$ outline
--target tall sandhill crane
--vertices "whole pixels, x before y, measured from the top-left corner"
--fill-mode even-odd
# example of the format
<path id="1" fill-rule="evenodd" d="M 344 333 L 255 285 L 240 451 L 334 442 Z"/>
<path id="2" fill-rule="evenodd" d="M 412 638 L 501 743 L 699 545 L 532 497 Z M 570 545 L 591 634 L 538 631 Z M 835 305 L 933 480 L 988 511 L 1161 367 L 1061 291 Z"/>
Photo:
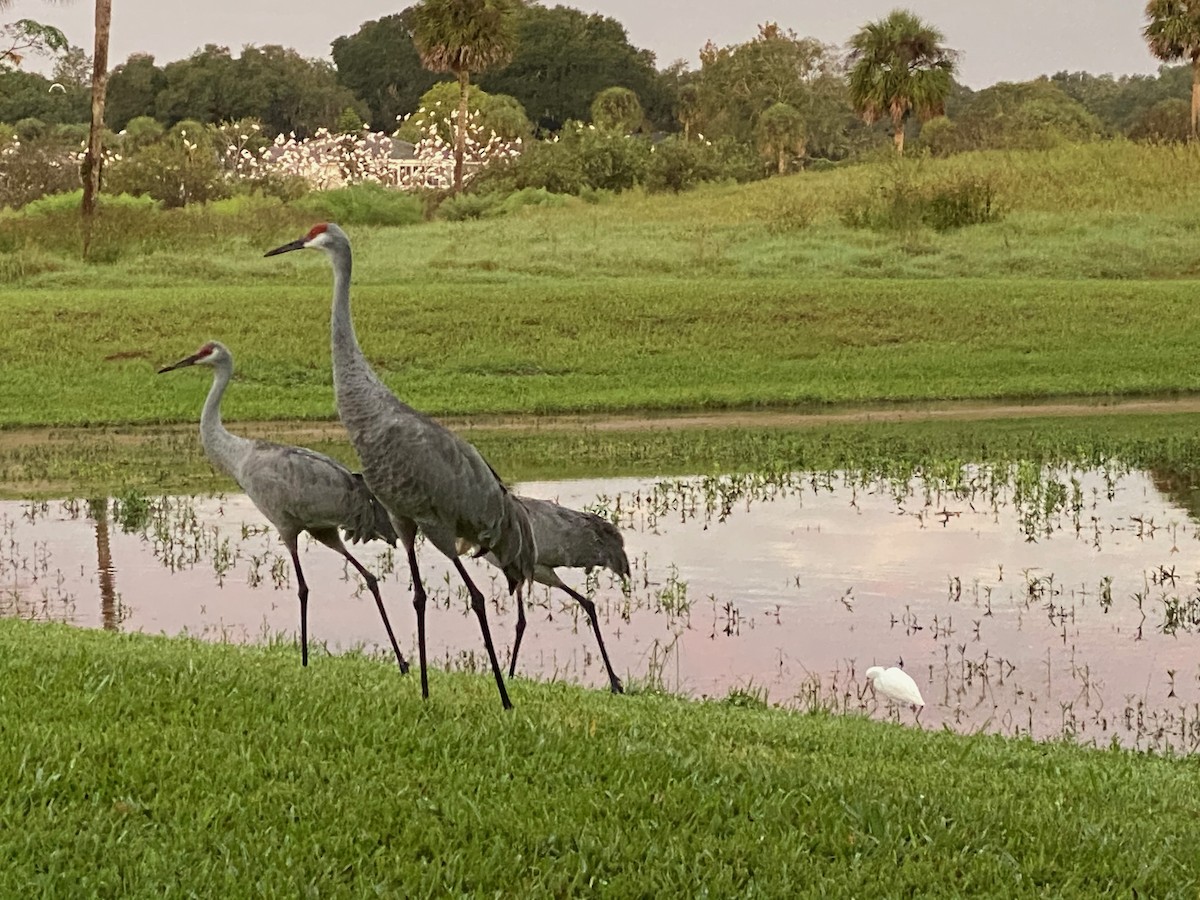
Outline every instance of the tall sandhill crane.
<path id="1" fill-rule="evenodd" d="M 459 537 L 494 555 L 507 579 L 510 592 L 532 578 L 536 560 L 535 543 L 527 513 L 476 449 L 445 427 L 399 400 L 381 381 L 363 355 L 354 330 L 350 309 L 351 249 L 348 237 L 333 223 L 316 225 L 306 236 L 265 253 L 270 256 L 302 249 L 320 249 L 329 256 L 333 272 L 331 335 L 335 397 L 339 415 L 360 458 L 367 485 L 387 510 L 406 551 L 413 580 L 413 601 L 417 619 L 422 695 L 428 697 L 425 615 L 426 597 L 415 554 L 415 538 L 418 530 L 453 563 L 469 593 L 504 709 L 511 706 L 488 626 L 484 596 L 470 578 L 455 551 Z"/>
<path id="2" fill-rule="evenodd" d="M 554 570 L 559 567 L 582 568 L 589 574 L 594 568 L 607 568 L 623 579 L 629 579 L 630 568 L 622 536 L 618 528 L 606 519 L 591 513 L 578 511 L 551 501 L 517 496 L 518 501 L 525 507 L 531 523 L 537 550 L 537 564 L 534 571 L 534 581 L 560 589 L 576 600 L 583 608 L 594 631 L 610 682 L 612 693 L 623 693 L 622 683 L 612 668 L 600 630 L 594 602 L 565 584 Z M 526 624 L 522 586 L 517 588 L 518 617 L 508 676 L 514 676 L 519 649 Z M 466 542 L 459 541 L 459 553 L 475 552 L 479 550 Z M 488 562 L 497 565 L 495 557 L 489 553 L 484 555 Z"/>
<path id="3" fill-rule="evenodd" d="M 349 561 L 365 581 L 374 598 L 402 674 L 409 668 L 398 646 L 374 576 L 346 548 L 338 532 L 341 527 L 353 543 L 378 539 L 395 546 L 397 537 L 385 510 L 370 492 L 362 478 L 332 458 L 308 449 L 235 436 L 222 425 L 220 404 L 233 372 L 233 356 L 223 344 L 210 340 L 194 354 L 159 370 L 159 374 L 195 365 L 213 366 L 215 376 L 201 414 L 200 431 L 202 446 L 211 462 L 235 481 L 278 532 L 290 554 L 297 576 L 301 623 L 302 665 L 308 665 L 307 618 L 308 589 L 298 555 L 298 535 L 305 532 Z"/>

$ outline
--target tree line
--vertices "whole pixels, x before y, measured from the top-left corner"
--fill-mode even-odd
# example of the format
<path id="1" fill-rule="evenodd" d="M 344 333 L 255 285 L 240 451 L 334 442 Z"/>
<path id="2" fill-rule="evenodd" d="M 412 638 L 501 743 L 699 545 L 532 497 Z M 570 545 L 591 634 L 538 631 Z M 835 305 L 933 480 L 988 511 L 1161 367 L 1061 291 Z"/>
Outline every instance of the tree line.
<path id="1" fill-rule="evenodd" d="M 142 116 L 168 127 L 185 120 L 206 123 L 256 119 L 268 133 L 307 135 L 317 129 L 367 125 L 390 133 L 436 83 L 468 74 L 470 83 L 521 108 L 532 135 L 557 134 L 568 122 L 603 120 L 627 131 L 732 140 L 754 149 L 773 172 L 821 161 L 841 161 L 892 140 L 898 150 L 915 138 L 935 154 L 984 147 L 1020 147 L 1122 134 L 1157 140 L 1184 139 L 1195 129 L 1200 103 L 1200 1 L 1152 0 L 1147 5 L 1146 40 L 1166 63 L 1155 76 L 1116 76 L 1061 72 L 1024 83 L 1002 83 L 974 92 L 955 80 L 957 57 L 936 28 L 903 9 L 863 26 L 842 49 L 767 22 L 751 40 L 726 46 L 706 45 L 694 70 L 680 60 L 660 69 L 653 53 L 632 45 L 622 24 L 611 17 L 516 0 L 426 0 L 332 40 L 332 63 L 309 59 L 283 46 L 246 47 L 236 56 L 227 48 L 208 44 L 187 58 L 159 65 L 152 55 L 135 54 L 113 68 L 108 79 L 105 121 L 114 132 Z M 22 71 L 9 60 L 0 76 L 0 119 L 26 135 L 53 126 L 87 121 L 90 112 L 91 58 L 49 33 L 58 57 L 51 79 Z M 420 40 L 420 14 L 441 7 L 444 27 L 471 24 L 461 13 L 498 15 L 475 33 L 474 46 L 493 34 L 491 57 L 455 70 L 451 54 L 473 49 L 470 29 L 439 45 L 450 57 Z"/>

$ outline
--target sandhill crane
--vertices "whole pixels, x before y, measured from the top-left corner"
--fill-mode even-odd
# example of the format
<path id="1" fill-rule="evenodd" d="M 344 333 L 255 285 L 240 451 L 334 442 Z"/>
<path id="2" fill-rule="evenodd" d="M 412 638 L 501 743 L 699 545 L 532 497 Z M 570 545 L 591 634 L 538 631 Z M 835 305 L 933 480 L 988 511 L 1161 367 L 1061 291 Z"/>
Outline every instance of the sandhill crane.
<path id="1" fill-rule="evenodd" d="M 532 578 L 537 553 L 527 513 L 476 449 L 445 427 L 399 400 L 381 381 L 363 355 L 354 330 L 350 307 L 351 249 L 348 237 L 333 223 L 316 225 L 304 237 L 267 252 L 266 257 L 302 249 L 320 249 L 328 255 L 333 271 L 331 330 L 334 387 L 338 412 L 361 461 L 366 484 L 388 511 L 406 551 L 413 582 L 413 602 L 417 618 L 422 696 L 428 698 L 425 614 L 426 597 L 415 554 L 415 538 L 418 530 L 452 562 L 469 592 L 504 709 L 511 706 L 486 619 L 485 599 L 458 558 L 455 545 L 459 537 L 495 555 L 511 590 Z"/>
<path id="2" fill-rule="evenodd" d="M 876 691 L 891 699 L 903 704 L 910 704 L 914 710 L 925 705 L 924 701 L 914 680 L 900 668 L 892 666 L 886 669 L 878 666 L 871 666 L 865 672 L 865 677 L 871 681 Z"/>
<path id="3" fill-rule="evenodd" d="M 607 568 L 623 579 L 629 579 L 630 568 L 622 536 L 618 528 L 606 519 L 591 513 L 578 511 L 551 501 L 517 496 L 517 500 L 525 507 L 530 520 L 537 550 L 537 563 L 534 570 L 534 581 L 563 590 L 584 608 L 596 637 L 613 693 L 623 693 L 622 683 L 612 668 L 600 630 L 594 602 L 566 585 L 554 570 L 559 567 L 582 568 L 589 574 L 594 568 Z M 526 624 L 522 586 L 517 588 L 518 617 L 508 676 L 514 676 L 519 649 Z M 459 553 L 478 552 L 477 548 L 464 541 L 459 541 Z M 497 561 L 493 554 L 487 553 L 484 558 L 495 566 Z"/>
<path id="4" fill-rule="evenodd" d="M 308 449 L 235 436 L 222 425 L 220 403 L 233 372 L 233 356 L 223 344 L 210 340 L 194 354 L 159 370 L 159 374 L 195 365 L 213 366 L 214 378 L 200 417 L 201 444 L 211 462 L 235 481 L 278 532 L 290 554 L 297 576 L 301 624 L 302 664 L 308 665 L 307 620 L 308 589 L 298 555 L 298 536 L 304 532 L 343 556 L 362 576 L 374 598 L 402 673 L 409 668 L 397 644 L 374 576 L 346 548 L 337 529 L 343 528 L 352 542 L 380 539 L 394 546 L 398 538 L 385 511 L 369 490 L 361 477 L 330 457 Z"/>

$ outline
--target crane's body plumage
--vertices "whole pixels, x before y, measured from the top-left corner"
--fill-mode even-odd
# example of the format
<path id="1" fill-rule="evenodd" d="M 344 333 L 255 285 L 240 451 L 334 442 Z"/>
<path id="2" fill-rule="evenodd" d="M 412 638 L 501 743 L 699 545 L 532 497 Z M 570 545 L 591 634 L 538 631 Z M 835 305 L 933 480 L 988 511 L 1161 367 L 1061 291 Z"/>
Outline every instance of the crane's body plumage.
<path id="1" fill-rule="evenodd" d="M 620 530 L 608 520 L 589 512 L 581 511 L 547 500 L 516 496 L 516 500 L 525 510 L 531 525 L 538 557 L 532 578 L 538 583 L 564 591 L 580 603 L 588 617 L 598 642 L 613 692 L 621 693 L 623 688 L 612 667 L 600 631 L 594 603 L 564 583 L 555 570 L 560 567 L 584 569 L 589 574 L 594 568 L 606 568 L 624 580 L 630 577 L 630 567 Z M 509 674 L 514 675 L 520 645 L 526 624 L 521 587 L 517 590 L 518 618 Z M 458 553 L 478 552 L 480 544 L 459 540 Z M 500 567 L 495 554 L 488 552 L 483 556 L 490 564 Z"/>
<path id="2" fill-rule="evenodd" d="M 537 555 L 528 516 L 477 450 L 445 427 L 399 400 L 374 372 L 362 352 L 354 330 L 350 308 L 351 251 L 348 238 L 335 224 L 316 225 L 305 237 L 268 252 L 268 256 L 305 248 L 324 250 L 333 269 L 333 293 L 330 319 L 334 386 L 338 414 L 361 461 L 366 484 L 386 509 L 406 551 L 413 580 L 413 600 L 417 618 L 423 696 L 428 697 L 424 612 L 426 599 L 415 553 L 415 538 L 418 530 L 454 564 L 469 591 L 504 707 L 511 706 L 496 657 L 486 618 L 485 600 L 456 556 L 456 542 L 462 537 L 494 553 L 511 589 L 532 579 Z"/>
<path id="3" fill-rule="evenodd" d="M 276 530 L 291 554 L 301 593 L 301 626 L 304 664 L 307 665 L 307 588 L 298 558 L 298 538 L 304 531 L 345 557 L 363 575 L 376 601 L 402 672 L 408 669 L 392 632 L 377 587 L 377 580 L 346 550 L 338 529 L 342 529 L 353 543 L 380 539 L 394 546 L 399 538 L 386 512 L 361 477 L 332 458 L 309 449 L 242 437 L 229 432 L 221 421 L 220 404 L 233 372 L 233 355 L 221 343 L 209 342 L 196 354 L 160 371 L 169 371 L 186 365 L 203 364 L 214 367 L 214 379 L 201 414 L 200 431 L 202 447 L 213 465 L 233 479 Z"/>

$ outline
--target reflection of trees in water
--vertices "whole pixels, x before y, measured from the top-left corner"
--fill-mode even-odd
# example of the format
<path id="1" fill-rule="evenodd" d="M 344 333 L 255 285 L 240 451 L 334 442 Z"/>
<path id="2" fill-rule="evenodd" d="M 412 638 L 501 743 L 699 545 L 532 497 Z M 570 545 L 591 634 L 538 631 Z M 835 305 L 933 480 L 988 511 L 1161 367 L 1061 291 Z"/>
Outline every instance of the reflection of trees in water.
<path id="1" fill-rule="evenodd" d="M 102 628 L 116 632 L 123 617 L 123 612 L 118 603 L 115 588 L 115 572 L 112 561 L 108 512 L 108 498 L 87 500 L 87 512 L 93 523 L 96 542 L 97 570 L 99 578 Z"/>
<path id="2" fill-rule="evenodd" d="M 1200 524 L 1200 469 L 1176 465 L 1164 464 L 1148 466 L 1148 471 L 1155 487 L 1174 504 L 1185 510 L 1192 521 Z"/>

